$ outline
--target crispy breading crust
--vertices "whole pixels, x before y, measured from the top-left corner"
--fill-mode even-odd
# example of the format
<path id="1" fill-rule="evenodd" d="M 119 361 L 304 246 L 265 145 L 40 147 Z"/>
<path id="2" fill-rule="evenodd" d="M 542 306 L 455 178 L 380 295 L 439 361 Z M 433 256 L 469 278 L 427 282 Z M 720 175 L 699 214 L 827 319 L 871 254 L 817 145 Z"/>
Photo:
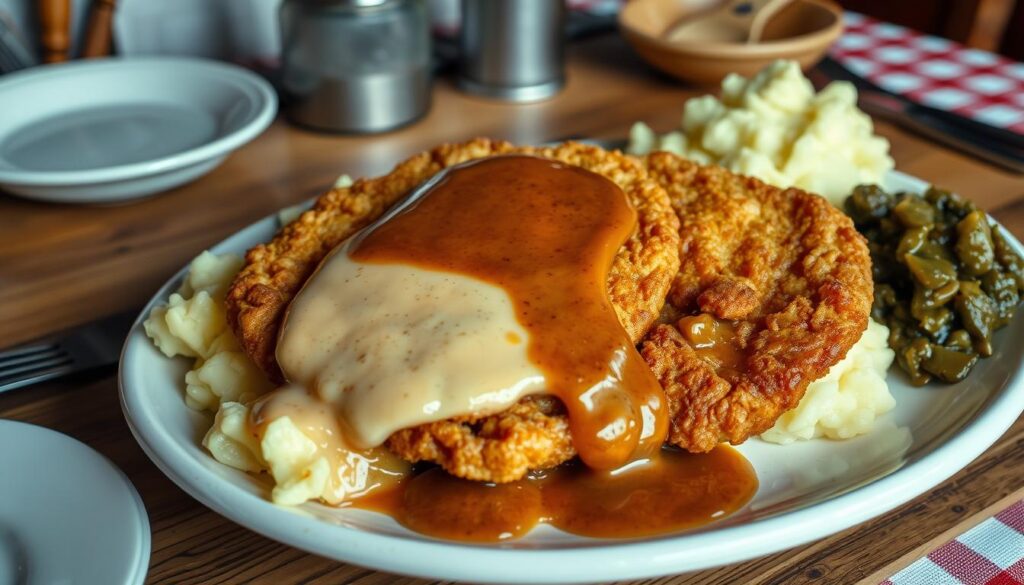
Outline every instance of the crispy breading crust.
<path id="1" fill-rule="evenodd" d="M 444 168 L 473 159 L 502 154 L 530 154 L 576 165 L 607 177 L 620 186 L 638 211 L 638 229 L 619 251 L 609 272 L 608 294 L 622 324 L 634 341 L 639 341 L 660 314 L 670 283 L 678 268 L 678 222 L 663 188 L 649 178 L 640 160 L 575 142 L 548 148 L 516 147 L 506 142 L 478 139 L 462 144 L 445 145 L 410 158 L 383 177 L 361 180 L 347 188 L 336 188 L 320 198 L 312 209 L 284 228 L 272 241 L 249 250 L 245 265 L 227 294 L 228 320 L 246 353 L 277 383 L 283 380 L 274 355 L 279 324 L 290 301 L 327 253 L 354 232 L 372 222 L 408 192 Z M 391 436 L 387 446 L 409 461 L 435 461 L 454 475 L 475 480 L 503 482 L 519 479 L 530 470 L 553 466 L 575 456 L 566 418 L 557 401 L 532 396 L 503 412 L 485 416 L 460 417 L 400 431 Z"/>
<path id="2" fill-rule="evenodd" d="M 797 406 L 810 382 L 819 378 L 844 357 L 866 328 L 873 294 L 870 259 L 865 239 L 856 231 L 851 220 L 821 197 L 795 189 L 779 189 L 716 167 L 703 167 L 667 153 L 655 153 L 646 158 L 647 171 L 666 188 L 681 222 L 681 268 L 672 285 L 662 320 L 672 323 L 682 315 L 705 313 L 734 323 L 745 362 L 742 373 L 721 375 L 696 354 L 673 324 L 656 325 L 642 344 L 642 353 L 666 391 L 672 420 L 669 441 L 695 453 L 709 450 L 722 441 L 737 444 L 770 428 L 782 413 Z"/>
<path id="3" fill-rule="evenodd" d="M 396 432 L 388 440 L 387 445 L 393 452 L 410 461 L 430 461 L 439 463 L 452 474 L 464 478 L 502 483 L 519 479 L 530 470 L 554 467 L 576 456 L 568 424 L 568 419 L 560 402 L 551 396 L 538 395 L 525 398 L 506 410 L 493 415 L 480 417 L 462 417 L 421 425 Z"/>

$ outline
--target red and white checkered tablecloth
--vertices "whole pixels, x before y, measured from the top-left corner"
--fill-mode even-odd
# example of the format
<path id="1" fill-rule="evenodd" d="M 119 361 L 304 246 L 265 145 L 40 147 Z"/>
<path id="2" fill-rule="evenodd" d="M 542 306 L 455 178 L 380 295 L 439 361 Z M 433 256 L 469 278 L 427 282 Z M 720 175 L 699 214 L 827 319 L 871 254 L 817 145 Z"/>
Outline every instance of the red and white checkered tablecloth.
<path id="1" fill-rule="evenodd" d="M 928 554 L 886 580 L 881 585 L 1024 585 L 1024 501 L 1020 501 Z"/>
<path id="2" fill-rule="evenodd" d="M 845 32 L 830 50 L 831 56 L 855 73 L 887 91 L 898 94 L 918 103 L 965 116 L 992 126 L 1024 134 L 1024 64 L 990 52 L 968 48 L 947 39 L 922 34 L 905 27 L 877 20 L 858 13 L 845 12 Z"/>

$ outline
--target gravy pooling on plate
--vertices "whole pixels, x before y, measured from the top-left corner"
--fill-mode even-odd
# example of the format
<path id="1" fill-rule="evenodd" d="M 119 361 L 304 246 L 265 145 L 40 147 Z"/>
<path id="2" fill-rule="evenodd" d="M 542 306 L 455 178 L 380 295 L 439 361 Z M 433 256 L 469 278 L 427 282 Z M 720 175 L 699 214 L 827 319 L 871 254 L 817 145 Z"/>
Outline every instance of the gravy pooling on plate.
<path id="1" fill-rule="evenodd" d="M 730 514 L 744 505 L 756 492 L 758 481 L 750 464 L 737 450 L 723 444 L 705 455 L 666 449 L 649 458 L 639 459 L 615 471 L 595 471 L 575 462 L 530 475 L 524 479 L 504 484 L 488 484 L 454 477 L 437 468 L 432 468 L 391 489 L 378 491 L 352 502 L 353 507 L 387 513 L 412 530 L 435 537 L 474 542 L 491 542 L 516 538 L 524 535 L 538 523 L 548 523 L 564 531 L 584 536 L 607 538 L 626 538 L 658 535 L 702 525 Z"/>

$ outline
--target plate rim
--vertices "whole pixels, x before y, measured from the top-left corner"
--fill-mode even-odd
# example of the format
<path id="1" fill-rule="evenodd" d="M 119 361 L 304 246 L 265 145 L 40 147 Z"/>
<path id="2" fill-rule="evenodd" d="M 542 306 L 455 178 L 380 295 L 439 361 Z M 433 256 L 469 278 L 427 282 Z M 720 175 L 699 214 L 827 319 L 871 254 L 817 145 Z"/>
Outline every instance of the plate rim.
<path id="1" fill-rule="evenodd" d="M 230 153 L 262 133 L 274 120 L 278 103 L 277 95 L 270 83 L 258 75 L 241 67 L 227 63 L 200 58 L 173 56 L 154 56 L 150 57 L 111 57 L 81 61 L 73 61 L 20 71 L 0 79 L 0 93 L 12 87 L 77 73 L 100 70 L 122 70 L 123 75 L 131 75 L 133 71 L 149 67 L 182 68 L 190 72 L 200 70 L 213 74 L 220 84 L 231 85 L 237 90 L 248 95 L 255 107 L 255 112 L 235 130 L 195 147 L 149 160 L 89 169 L 48 171 L 0 168 L 0 184 L 31 187 L 51 186 L 56 187 L 82 186 L 136 179 L 177 170 Z M 128 100 L 120 100 L 118 104 L 133 103 Z"/>
<path id="2" fill-rule="evenodd" d="M 387 572 L 428 578 L 499 583 L 574 583 L 655 577 L 711 568 L 752 559 L 820 539 L 885 513 L 929 490 L 968 465 L 1002 436 L 1024 409 L 1024 368 L 1017 367 L 999 393 L 990 397 L 962 426 L 927 453 L 885 476 L 804 508 L 716 530 L 669 535 L 641 540 L 584 543 L 580 546 L 539 549 L 508 548 L 374 533 L 347 526 L 327 523 L 280 506 L 210 474 L 175 441 L 153 445 L 140 425 L 146 418 L 135 419 L 139 397 L 131 391 L 132 381 L 126 364 L 134 356 L 133 340 L 149 342 L 140 330 L 141 322 L 170 286 L 184 276 L 187 264 L 163 285 L 138 316 L 123 347 L 118 373 L 120 403 L 131 432 L 149 457 L 165 475 L 202 504 L 241 525 L 278 542 L 339 561 Z M 243 232 L 276 220 L 274 213 L 227 237 L 210 249 L 223 245 Z M 922 191 L 929 183 L 898 171 L 889 173 Z M 1024 247 L 1009 231 L 1002 228 L 1017 252 L 1024 255 Z M 177 465 L 167 462 L 167 458 L 178 459 Z"/>

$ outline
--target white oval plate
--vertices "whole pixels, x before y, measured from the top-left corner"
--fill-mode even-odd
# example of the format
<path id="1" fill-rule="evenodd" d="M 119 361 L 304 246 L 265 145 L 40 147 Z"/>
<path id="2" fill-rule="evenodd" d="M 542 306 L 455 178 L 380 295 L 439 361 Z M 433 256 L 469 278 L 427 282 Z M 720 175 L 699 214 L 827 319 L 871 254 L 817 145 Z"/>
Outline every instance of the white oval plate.
<path id="1" fill-rule="evenodd" d="M 88 60 L 34 68 L 0 77 L 0 112 L 15 114 L 0 116 L 0 188 L 33 199 L 71 203 L 109 203 L 142 197 L 191 181 L 218 166 L 228 154 L 261 133 L 273 121 L 278 101 L 271 85 L 257 75 L 234 65 L 192 58 L 153 57 Z"/>
<path id="2" fill-rule="evenodd" d="M 1024 351 L 1024 320 L 1019 317 L 997 335 L 996 354 L 978 365 L 965 383 L 912 388 L 894 367 L 888 378 L 898 405 L 881 419 L 872 433 L 847 441 L 817 440 L 782 446 L 753 439 L 738 447 L 755 468 L 761 484 L 753 500 L 735 514 L 698 530 L 639 540 L 602 540 L 574 536 L 542 524 L 521 540 L 493 545 L 474 545 L 436 540 L 408 531 L 387 516 L 371 512 L 309 504 L 294 508 L 279 507 L 268 501 L 269 486 L 258 479 L 215 462 L 199 444 L 212 416 L 191 411 L 183 402 L 183 377 L 188 367 L 186 360 L 169 360 L 159 353 L 142 331 L 141 320 L 181 284 L 184 268 L 155 295 L 138 319 L 124 347 L 119 374 L 122 406 L 132 431 L 150 457 L 176 483 L 208 507 L 265 536 L 326 557 L 386 571 L 432 578 L 507 583 L 591 582 L 658 576 L 729 564 L 799 545 L 832 534 L 892 509 L 942 482 L 974 459 L 1003 434 L 1024 408 L 1024 386 L 1020 366 Z M 243 253 L 249 246 L 269 240 L 279 227 L 273 215 L 246 228 L 211 249 L 216 253 Z M 896 191 L 924 191 L 927 183 L 900 173 L 891 173 L 885 185 Z M 1009 239 L 1020 254 L 1024 249 L 1012 235 Z"/>

